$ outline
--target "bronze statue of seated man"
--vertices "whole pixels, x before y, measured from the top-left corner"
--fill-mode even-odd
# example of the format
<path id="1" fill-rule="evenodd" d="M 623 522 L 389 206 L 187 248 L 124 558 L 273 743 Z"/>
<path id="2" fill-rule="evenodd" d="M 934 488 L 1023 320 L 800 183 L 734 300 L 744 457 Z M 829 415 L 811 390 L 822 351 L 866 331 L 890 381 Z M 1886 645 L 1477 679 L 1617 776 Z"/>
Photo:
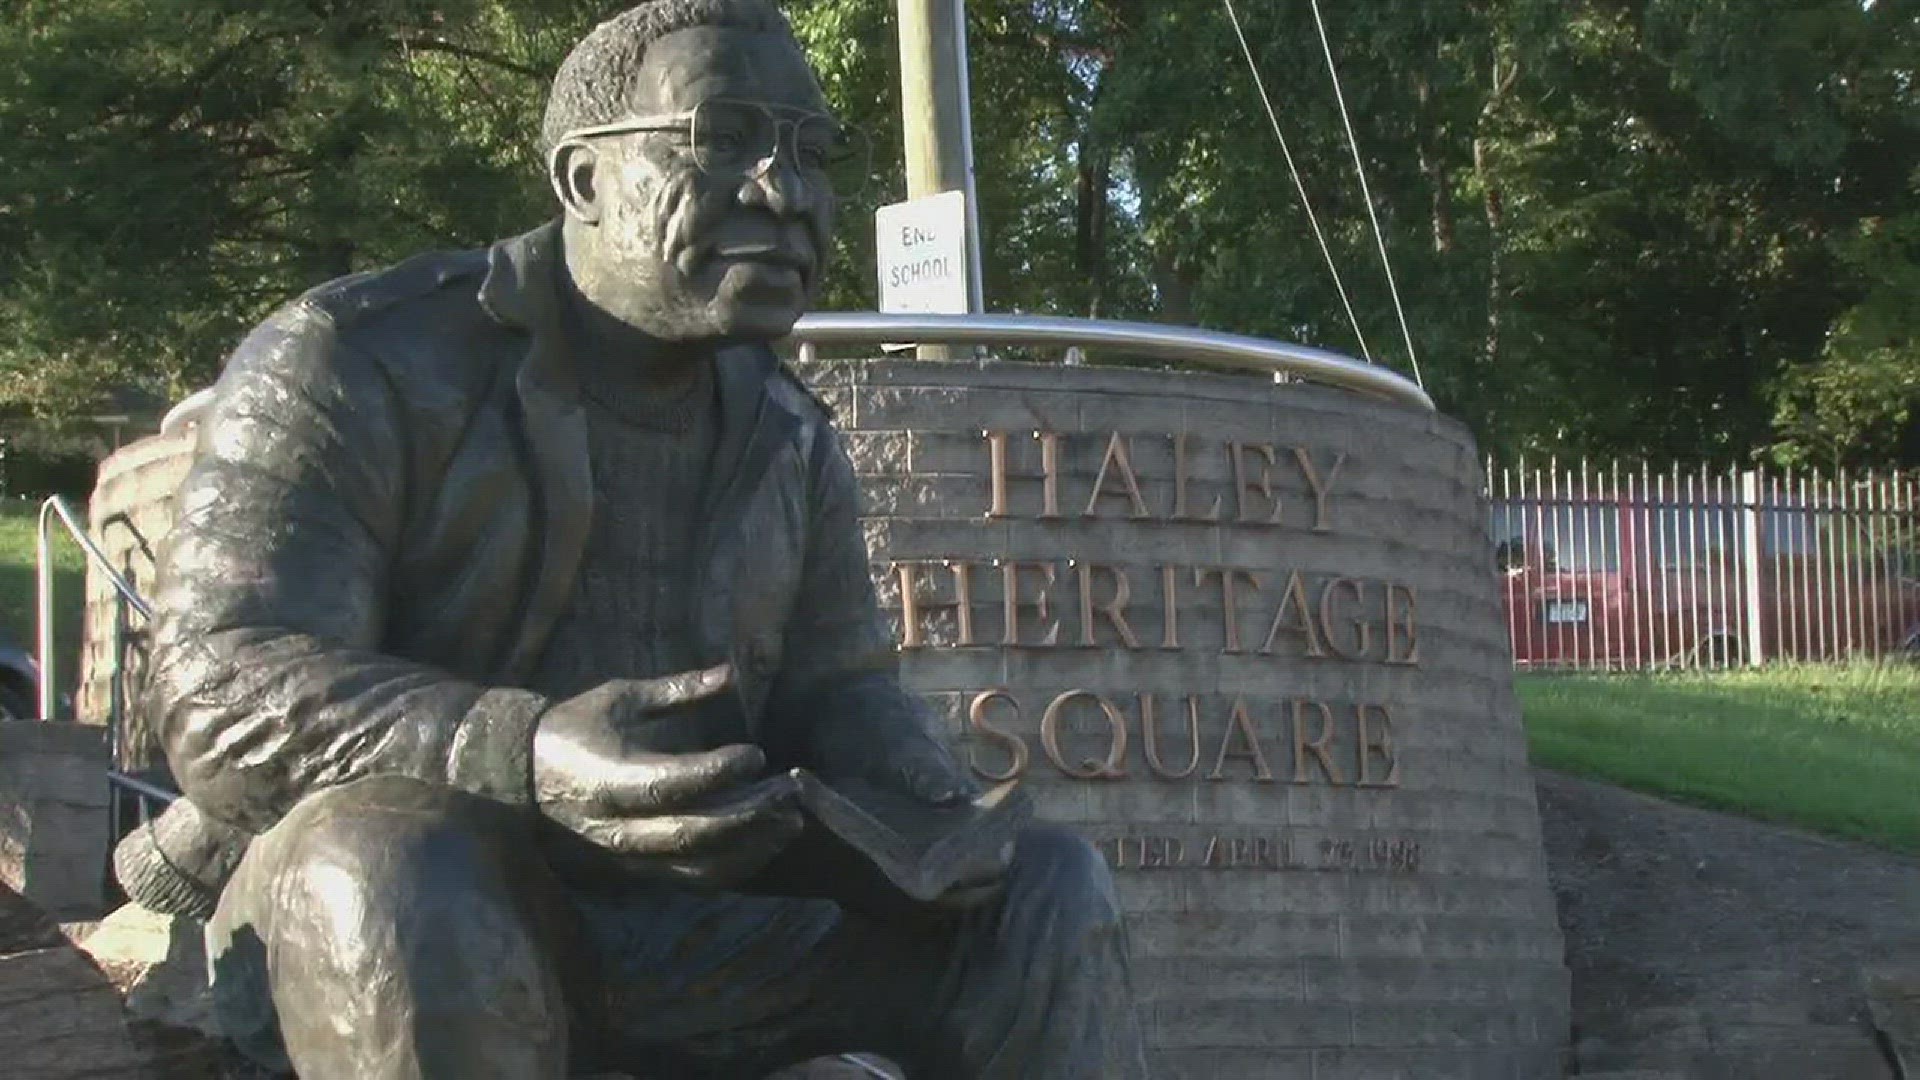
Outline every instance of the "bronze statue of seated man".
<path id="1" fill-rule="evenodd" d="M 896 680 L 858 523 L 855 478 L 825 411 L 770 353 L 814 296 L 831 234 L 832 170 L 849 149 L 788 26 L 769 0 L 654 0 L 599 26 L 559 70 L 543 127 L 559 221 L 481 252 L 430 255 L 319 287 L 267 320 L 238 347 L 220 380 L 161 560 L 148 706 L 195 819 L 231 841 L 208 930 L 218 1011 L 246 1048 L 310 1079 L 551 1077 L 611 1071 L 658 1077 L 753 1076 L 839 1049 L 882 1052 L 918 1077 L 1126 1078 L 1145 1074 L 1122 931 L 1104 862 L 1079 838 L 1029 826 L 991 872 L 898 918 L 746 887 L 803 827 L 789 770 L 873 786 L 930 806 L 962 803 L 977 792 Z"/>

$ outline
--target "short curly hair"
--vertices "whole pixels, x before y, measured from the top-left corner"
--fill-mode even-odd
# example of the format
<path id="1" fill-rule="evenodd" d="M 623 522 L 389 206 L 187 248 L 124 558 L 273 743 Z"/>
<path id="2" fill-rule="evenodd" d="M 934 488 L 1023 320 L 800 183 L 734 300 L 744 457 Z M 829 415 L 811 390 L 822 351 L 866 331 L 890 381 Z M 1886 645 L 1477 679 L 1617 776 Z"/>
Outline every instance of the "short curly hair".
<path id="1" fill-rule="evenodd" d="M 574 47 L 556 73 L 542 124 L 541 151 L 548 155 L 568 131 L 618 121 L 629 112 L 629 95 L 650 43 L 676 31 L 705 26 L 754 31 L 792 31 L 787 19 L 771 0 L 648 0 L 597 26 Z"/>

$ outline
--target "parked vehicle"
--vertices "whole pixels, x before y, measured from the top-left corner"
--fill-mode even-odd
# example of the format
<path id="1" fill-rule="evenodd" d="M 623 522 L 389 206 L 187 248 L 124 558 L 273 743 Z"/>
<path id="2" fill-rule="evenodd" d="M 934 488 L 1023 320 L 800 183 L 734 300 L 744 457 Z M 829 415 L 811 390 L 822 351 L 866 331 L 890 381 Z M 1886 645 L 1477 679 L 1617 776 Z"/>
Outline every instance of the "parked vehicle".
<path id="1" fill-rule="evenodd" d="M 1784 497 L 1751 507 L 1730 496 L 1727 485 L 1655 495 L 1617 488 L 1606 497 L 1508 498 L 1491 502 L 1495 563 L 1505 576 L 1504 600 L 1515 659 L 1520 666 L 1620 668 L 1735 665 L 1746 662 L 1754 642 L 1752 619 L 1758 618 L 1758 644 L 1765 659 L 1832 660 L 1853 656 L 1920 655 L 1920 561 L 1913 548 L 1910 513 L 1895 519 L 1845 503 Z M 1757 558 L 1746 549 L 1758 537 Z"/>
<path id="2" fill-rule="evenodd" d="M 38 666 L 30 653 L 6 640 L 0 638 L 0 720 L 36 719 L 39 710 L 37 706 L 39 673 Z"/>

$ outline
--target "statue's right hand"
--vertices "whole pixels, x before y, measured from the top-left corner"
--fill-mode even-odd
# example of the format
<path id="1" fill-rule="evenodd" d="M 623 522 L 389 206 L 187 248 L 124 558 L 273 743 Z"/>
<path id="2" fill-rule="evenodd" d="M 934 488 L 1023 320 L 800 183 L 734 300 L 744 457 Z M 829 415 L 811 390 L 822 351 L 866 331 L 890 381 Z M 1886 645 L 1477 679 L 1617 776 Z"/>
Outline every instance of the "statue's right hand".
<path id="1" fill-rule="evenodd" d="M 786 776 L 762 780 L 767 761 L 761 748 L 744 744 L 686 753 L 664 753 L 641 746 L 645 725 L 663 715 L 722 693 L 731 686 L 731 668 L 726 666 L 644 680 L 614 680 L 552 706 L 540 719 L 533 742 L 533 781 L 536 801 L 543 815 L 617 857 L 632 874 L 645 879 L 724 888 L 748 879 L 800 832 L 804 823 L 796 807 L 797 786 Z"/>

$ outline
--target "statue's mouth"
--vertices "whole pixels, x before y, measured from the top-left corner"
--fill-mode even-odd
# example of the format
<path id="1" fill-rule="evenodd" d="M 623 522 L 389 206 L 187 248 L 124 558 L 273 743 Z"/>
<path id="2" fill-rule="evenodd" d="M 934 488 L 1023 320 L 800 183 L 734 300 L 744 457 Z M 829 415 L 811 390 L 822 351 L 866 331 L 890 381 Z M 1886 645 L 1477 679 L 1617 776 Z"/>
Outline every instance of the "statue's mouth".
<path id="1" fill-rule="evenodd" d="M 711 257 L 719 262 L 748 269 L 749 277 L 761 279 L 760 285 L 782 289 L 795 288 L 802 290 L 809 288 L 815 268 L 815 260 L 786 246 L 766 243 L 720 244 L 713 249 Z"/>
<path id="2" fill-rule="evenodd" d="M 714 257 L 734 261 L 758 262 L 791 269 L 806 275 L 811 271 L 814 262 L 811 258 L 782 246 L 770 244 L 736 244 L 718 246 L 714 251 Z"/>

